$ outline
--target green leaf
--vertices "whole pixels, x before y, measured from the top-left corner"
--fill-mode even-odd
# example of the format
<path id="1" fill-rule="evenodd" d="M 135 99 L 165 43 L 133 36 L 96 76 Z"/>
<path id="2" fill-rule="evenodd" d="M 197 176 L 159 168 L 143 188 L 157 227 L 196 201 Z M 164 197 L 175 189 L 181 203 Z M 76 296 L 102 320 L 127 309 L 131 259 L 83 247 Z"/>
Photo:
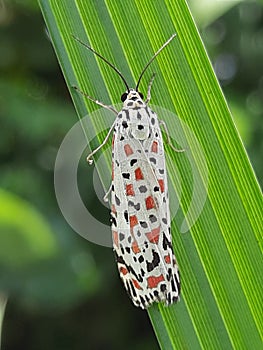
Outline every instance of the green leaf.
<path id="1" fill-rule="evenodd" d="M 178 115 L 187 145 L 185 154 L 177 154 L 166 146 L 167 154 L 176 164 L 176 169 L 170 165 L 171 191 L 177 192 L 178 178 L 181 184 L 181 207 L 172 223 L 173 242 L 180 267 L 182 283 L 182 295 L 180 303 L 167 308 L 159 304 L 147 310 L 162 349 L 260 349 L 262 345 L 262 251 L 262 198 L 260 189 L 222 93 L 186 3 L 182 0 L 167 1 L 78 1 L 72 2 L 39 0 L 40 5 L 59 61 L 79 116 L 83 117 L 98 107 L 72 90 L 72 85 L 76 85 L 83 91 L 107 104 L 119 102 L 120 96 L 124 91 L 123 83 L 112 69 L 73 39 L 72 34 L 93 47 L 121 70 L 130 85 L 134 85 L 146 63 L 164 42 L 175 32 L 177 36 L 159 56 L 145 75 L 140 87 L 142 92 L 146 93 L 148 82 L 153 71 L 158 72 L 152 90 L 151 103 L 165 108 Z M 185 234 L 180 233 L 185 216 L 189 223 L 196 208 L 188 212 L 196 184 L 193 179 L 198 178 L 197 196 L 202 196 L 205 186 L 205 169 L 208 170 L 207 198 L 199 218 Z M 178 124 L 177 118 L 169 120 L 169 131 L 173 131 Z M 205 165 L 195 147 L 197 141 L 204 153 Z M 101 130 L 99 121 L 91 119 L 95 130 Z M 193 165 L 196 171 L 195 177 L 191 172 Z M 99 143 L 105 135 L 99 134 Z M 97 169 L 101 175 L 104 169 Z"/>

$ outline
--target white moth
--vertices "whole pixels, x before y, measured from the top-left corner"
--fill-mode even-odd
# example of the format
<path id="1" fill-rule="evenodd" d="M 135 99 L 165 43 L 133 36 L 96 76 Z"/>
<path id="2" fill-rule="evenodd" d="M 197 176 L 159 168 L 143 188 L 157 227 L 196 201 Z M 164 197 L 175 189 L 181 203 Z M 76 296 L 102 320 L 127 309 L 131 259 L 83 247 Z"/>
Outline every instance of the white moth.
<path id="1" fill-rule="evenodd" d="M 167 305 L 171 304 L 179 299 L 180 291 L 180 280 L 178 267 L 173 249 L 170 228 L 170 218 L 167 177 L 162 134 L 159 126 L 163 123 L 170 144 L 170 139 L 164 123 L 158 120 L 156 113 L 149 108 L 150 94 L 154 74 L 149 84 L 146 101 L 143 100 L 143 96 L 138 90 L 141 79 L 145 71 L 155 58 L 170 42 L 175 37 L 175 33 L 154 55 L 144 68 L 139 78 L 135 89 L 130 88 L 120 71 L 102 56 L 77 38 L 74 38 L 98 56 L 117 72 L 126 86 L 126 91 L 121 97 L 123 104 L 122 110 L 118 112 L 111 106 L 106 105 L 84 93 L 74 86 L 76 90 L 97 104 L 114 112 L 117 116 L 103 143 L 86 158 L 91 164 L 93 155 L 105 145 L 113 130 L 112 153 L 111 216 L 113 245 L 120 276 L 129 295 L 135 305 L 144 309 L 148 307 L 154 302 L 163 302 Z M 179 152 L 183 150 L 173 149 Z"/>

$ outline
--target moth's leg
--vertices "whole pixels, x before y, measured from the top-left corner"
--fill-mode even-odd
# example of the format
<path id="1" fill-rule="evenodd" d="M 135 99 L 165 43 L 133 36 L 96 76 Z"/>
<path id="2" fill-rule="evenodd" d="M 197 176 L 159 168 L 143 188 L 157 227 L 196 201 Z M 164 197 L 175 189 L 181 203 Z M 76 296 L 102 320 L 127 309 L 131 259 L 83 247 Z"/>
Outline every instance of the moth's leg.
<path id="1" fill-rule="evenodd" d="M 179 152 L 183 152 L 186 150 L 182 149 L 178 149 L 174 147 L 171 141 L 171 140 L 168 129 L 164 121 L 163 120 L 159 120 L 159 125 L 162 126 L 163 126 L 163 128 L 166 134 L 167 140 L 167 144 L 176 152 L 181 153 Z"/>
<path id="2" fill-rule="evenodd" d="M 114 109 L 115 108 L 109 105 L 107 105 L 100 101 L 95 99 L 79 89 L 77 86 L 73 85 L 72 88 L 74 88 L 77 92 L 81 94 L 90 100 L 98 105 L 111 111 L 117 115 L 118 115 L 118 111 Z"/>
<path id="3" fill-rule="evenodd" d="M 111 127 L 103 142 L 95 149 L 88 155 L 86 159 L 87 161 L 90 165 L 93 164 L 93 159 L 91 159 L 97 152 L 98 151 L 107 143 L 112 132 L 114 128 L 115 124 L 115 122 L 114 122 Z"/>
<path id="4" fill-rule="evenodd" d="M 147 97 L 145 103 L 146 104 L 148 104 L 150 102 L 151 96 L 151 89 L 153 82 L 153 81 L 155 77 L 156 73 L 153 74 L 148 86 L 147 93 Z"/>
<path id="5" fill-rule="evenodd" d="M 90 96 L 84 92 L 80 90 L 77 86 L 72 86 L 76 91 L 86 97 L 93 102 L 100 106 L 109 110 L 117 115 L 118 115 L 118 111 L 113 108 L 112 106 L 106 105 L 98 100 L 95 99 Z M 115 123 L 114 122 L 110 129 L 103 142 L 94 150 L 88 155 L 86 159 L 87 159 L 88 163 L 91 164 L 93 163 L 93 159 L 91 159 L 94 155 L 99 150 L 107 143 L 111 133 L 114 127 Z"/>
<path id="6" fill-rule="evenodd" d="M 112 183 L 109 188 L 105 194 L 103 198 L 104 203 L 105 202 L 108 202 L 110 200 L 108 198 L 111 192 L 112 187 Z"/>

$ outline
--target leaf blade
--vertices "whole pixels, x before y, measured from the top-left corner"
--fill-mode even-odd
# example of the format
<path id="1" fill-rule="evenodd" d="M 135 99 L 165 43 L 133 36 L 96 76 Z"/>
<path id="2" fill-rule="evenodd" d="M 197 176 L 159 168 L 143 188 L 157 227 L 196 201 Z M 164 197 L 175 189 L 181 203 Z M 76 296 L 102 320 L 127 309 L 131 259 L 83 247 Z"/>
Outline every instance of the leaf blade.
<path id="1" fill-rule="evenodd" d="M 53 33 L 59 33 L 64 39 L 52 35 L 69 86 L 77 81 L 82 89 L 107 102 L 109 99 L 116 101 L 123 87 L 111 70 L 73 42 L 71 34 L 77 35 L 84 41 L 88 42 L 106 57 L 118 65 L 130 81 L 135 81 L 144 65 L 151 56 L 175 30 L 177 38 L 172 47 L 166 48 L 155 64 L 159 79 L 155 84 L 152 98 L 154 103 L 176 112 L 194 132 L 205 153 L 209 174 L 208 200 L 199 219 L 191 230 L 191 236 L 179 236 L 180 220 L 176 219 L 172 226 L 177 255 L 183 274 L 183 292 L 184 312 L 178 306 L 166 309 L 159 305 L 160 313 L 156 313 L 156 307 L 149 310 L 150 317 L 156 330 L 161 347 L 165 348 L 167 344 L 183 348 L 188 343 L 187 334 L 192 334 L 194 348 L 205 348 L 226 349 L 234 347 L 244 348 L 253 344 L 254 349 L 259 348 L 262 317 L 260 313 L 262 276 L 262 255 L 258 241 L 261 237 L 260 210 L 262 206 L 262 197 L 252 169 L 234 125 L 227 105 L 212 69 L 192 18 L 184 1 L 162 2 L 156 8 L 153 2 L 126 1 L 98 3 L 78 1 L 69 6 L 66 1 L 56 2 L 40 1 L 42 8 L 48 4 L 50 12 L 45 12 L 45 18 Z M 191 179 L 184 174 L 184 160 L 177 160 L 180 173 L 185 176 L 184 197 L 180 203 L 185 213 L 191 200 Z M 72 93 L 79 114 L 83 116 L 87 109 L 92 110 L 96 107 Z M 145 92 L 147 76 L 141 86 Z M 187 313 L 187 322 L 183 322 L 183 313 Z M 175 175 L 171 174 L 172 179 L 176 182 Z M 178 326 L 179 334 L 173 324 Z M 200 167 L 199 172 L 202 179 L 202 172 Z M 176 157 L 168 151 L 171 157 Z"/>

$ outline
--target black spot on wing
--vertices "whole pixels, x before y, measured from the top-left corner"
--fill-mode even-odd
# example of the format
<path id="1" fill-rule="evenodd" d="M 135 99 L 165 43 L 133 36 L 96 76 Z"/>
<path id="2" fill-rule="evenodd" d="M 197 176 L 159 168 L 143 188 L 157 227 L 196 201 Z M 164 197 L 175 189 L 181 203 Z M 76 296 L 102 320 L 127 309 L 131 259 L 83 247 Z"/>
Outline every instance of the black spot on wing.
<path id="1" fill-rule="evenodd" d="M 139 191 L 142 193 L 146 193 L 147 191 L 147 187 L 143 185 L 141 186 L 139 186 Z"/>
<path id="2" fill-rule="evenodd" d="M 142 119 L 142 115 L 138 112 L 137 113 L 137 119 L 140 120 Z"/>
<path id="3" fill-rule="evenodd" d="M 122 264 L 126 266 L 125 262 L 122 256 L 119 256 L 115 251 L 115 254 L 116 262 Z"/>
<path id="4" fill-rule="evenodd" d="M 166 248 L 168 248 L 172 249 L 172 245 L 171 243 L 167 238 L 165 234 L 163 236 L 163 249 L 166 250 L 168 249 Z"/>
<path id="5" fill-rule="evenodd" d="M 138 212 L 140 209 L 140 203 L 136 203 L 138 204 L 134 205 L 134 207 Z"/>
<path id="6" fill-rule="evenodd" d="M 167 304 L 171 304 L 171 295 L 169 292 L 167 295 Z"/>
<path id="7" fill-rule="evenodd" d="M 137 163 L 137 159 L 132 159 L 130 162 L 131 167 L 132 166 Z"/>
<path id="8" fill-rule="evenodd" d="M 126 179 L 130 179 L 130 173 L 122 173 L 122 177 Z"/>
<path id="9" fill-rule="evenodd" d="M 117 224 L 115 216 L 111 215 L 111 219 L 110 220 L 112 224 L 112 226 L 117 227 Z"/>
<path id="10" fill-rule="evenodd" d="M 131 292 L 131 287 L 130 289 L 129 283 L 125 283 L 126 290 L 130 298 L 133 299 Z"/>
<path id="11" fill-rule="evenodd" d="M 167 279 L 169 282 L 173 277 L 173 272 L 171 268 L 168 268 L 168 272 Z"/>
<path id="12" fill-rule="evenodd" d="M 156 289 L 153 293 L 155 297 L 159 300 L 160 300 L 159 293 Z"/>
<path id="13" fill-rule="evenodd" d="M 128 212 L 129 211 L 125 210 L 123 215 L 124 215 L 125 220 L 128 224 L 129 222 L 129 217 Z"/>
<path id="14" fill-rule="evenodd" d="M 140 224 L 142 228 L 147 228 L 148 226 L 147 222 L 143 221 L 140 221 Z"/>
<path id="15" fill-rule="evenodd" d="M 136 297 L 137 295 L 133 284 L 131 280 L 129 280 L 130 289 L 132 293 L 133 297 Z"/>
<path id="16" fill-rule="evenodd" d="M 152 249 L 153 258 L 151 262 L 146 262 L 147 270 L 149 272 L 150 272 L 156 268 L 159 264 L 160 262 L 160 258 L 158 253 L 153 250 Z"/>
<path id="17" fill-rule="evenodd" d="M 144 260 L 144 259 L 143 255 L 140 255 L 140 258 L 139 256 L 138 260 L 141 264 Z"/>
<path id="18" fill-rule="evenodd" d="M 155 215 L 151 214 L 152 215 L 149 215 L 150 222 L 153 223 L 157 221 L 157 219 Z"/>
<path id="19" fill-rule="evenodd" d="M 140 301 L 143 306 L 145 306 L 145 302 L 144 298 L 140 295 Z"/>
<path id="20" fill-rule="evenodd" d="M 128 207 L 133 207 L 138 211 L 139 211 L 141 206 L 140 207 L 140 203 L 134 204 L 134 202 L 130 200 L 128 202 Z"/>
<path id="21" fill-rule="evenodd" d="M 160 289 L 162 292 L 165 292 L 167 288 L 166 285 L 167 284 L 161 284 Z"/>
<path id="22" fill-rule="evenodd" d="M 122 233 L 119 233 L 119 238 L 121 242 L 125 237 L 126 236 Z"/>
<path id="23" fill-rule="evenodd" d="M 174 282 L 174 278 L 172 278 L 171 281 L 171 287 L 172 291 L 177 291 L 177 289 Z"/>
<path id="24" fill-rule="evenodd" d="M 115 202 L 118 207 L 120 204 L 120 200 L 117 196 L 116 194 L 115 197 Z"/>

